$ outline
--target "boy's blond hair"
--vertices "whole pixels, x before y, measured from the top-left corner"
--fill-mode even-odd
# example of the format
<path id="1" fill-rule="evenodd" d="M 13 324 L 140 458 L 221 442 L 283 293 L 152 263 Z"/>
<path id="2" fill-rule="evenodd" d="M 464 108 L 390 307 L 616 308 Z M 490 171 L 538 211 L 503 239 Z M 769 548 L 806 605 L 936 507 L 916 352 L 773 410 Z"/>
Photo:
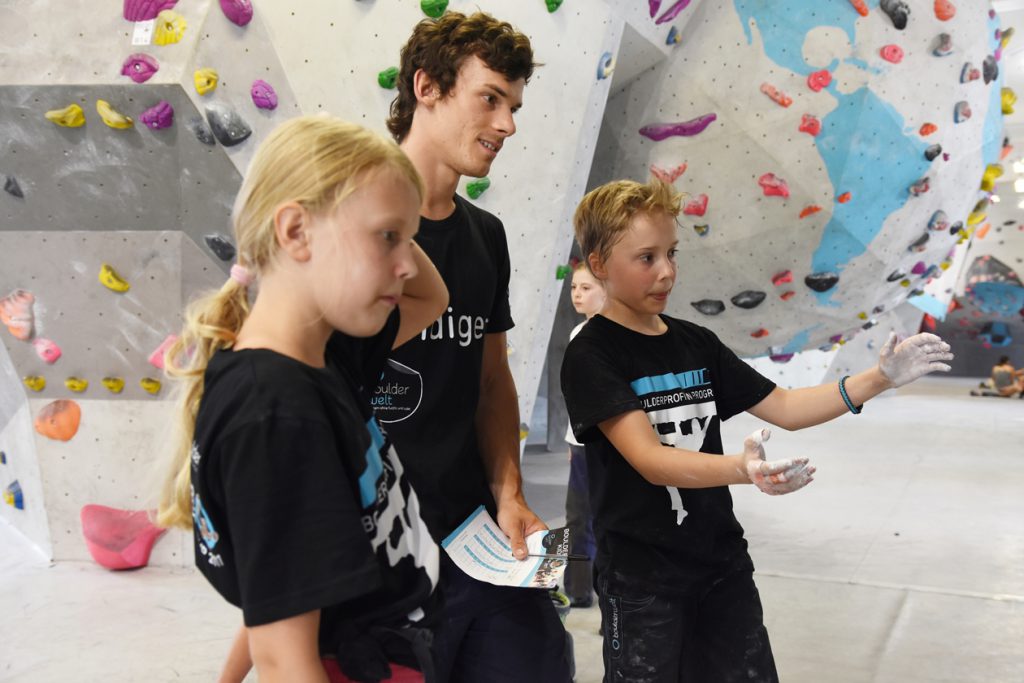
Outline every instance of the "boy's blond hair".
<path id="1" fill-rule="evenodd" d="M 652 177 L 646 184 L 630 180 L 611 181 L 587 193 L 581 201 L 574 214 L 574 231 L 583 255 L 583 262 L 589 266 L 589 256 L 594 253 L 603 261 L 607 260 L 613 247 L 629 227 L 631 219 L 638 213 L 649 214 L 663 212 L 674 217 L 678 215 L 681 209 L 682 196 L 672 186 Z"/>

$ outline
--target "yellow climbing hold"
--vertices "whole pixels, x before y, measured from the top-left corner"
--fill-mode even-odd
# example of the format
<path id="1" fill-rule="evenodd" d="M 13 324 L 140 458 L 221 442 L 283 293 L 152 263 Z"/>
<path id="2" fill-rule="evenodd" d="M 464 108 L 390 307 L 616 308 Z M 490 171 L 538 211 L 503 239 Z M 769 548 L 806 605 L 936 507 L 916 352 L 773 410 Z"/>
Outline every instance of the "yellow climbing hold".
<path id="1" fill-rule="evenodd" d="M 127 129 L 133 127 L 133 120 L 129 117 L 122 114 L 113 109 L 107 101 L 101 99 L 96 102 L 96 108 L 104 123 L 108 126 L 115 129 Z"/>
<path id="2" fill-rule="evenodd" d="M 1014 113 L 1014 105 L 1017 100 L 1017 96 L 1012 88 L 1005 87 L 1001 89 L 1001 106 L 1003 114 L 1010 114 Z"/>
<path id="3" fill-rule="evenodd" d="M 948 261 L 944 261 L 939 264 L 940 269 L 944 271 L 948 270 L 951 266 L 951 262 Z"/>
<path id="4" fill-rule="evenodd" d="M 1000 45 L 1004 50 L 1011 40 L 1015 32 L 1013 27 L 1009 27 L 1002 31 L 1000 38 Z"/>
<path id="5" fill-rule="evenodd" d="M 187 23 L 184 17 L 180 14 L 168 9 L 164 9 L 158 14 L 155 20 L 155 29 L 153 42 L 157 45 L 166 45 L 176 43 L 180 41 L 184 32 L 187 27 Z"/>
<path id="6" fill-rule="evenodd" d="M 109 289 L 119 293 L 127 292 L 130 288 L 129 283 L 122 278 L 112 267 L 107 264 L 102 264 L 99 276 L 99 282 Z"/>
<path id="7" fill-rule="evenodd" d="M 968 216 L 967 221 L 967 226 L 974 226 L 981 223 L 986 220 L 987 215 L 986 211 L 987 205 L 987 200 L 980 200 L 975 206 Z"/>
<path id="8" fill-rule="evenodd" d="M 858 314 L 858 318 L 862 320 L 866 320 L 868 316 L 866 312 L 861 312 L 859 313 Z"/>
<path id="9" fill-rule="evenodd" d="M 46 388 L 46 380 L 44 377 L 36 375 L 31 375 L 23 378 L 23 384 L 34 392 L 39 392 Z"/>
<path id="10" fill-rule="evenodd" d="M 984 171 L 980 187 L 984 192 L 993 192 L 994 188 L 995 180 L 1003 175 L 1004 170 L 1001 164 L 989 164 Z"/>
<path id="11" fill-rule="evenodd" d="M 148 377 L 145 377 L 140 380 L 140 386 L 148 393 L 154 395 L 160 392 L 162 386 L 160 381 L 156 379 Z"/>
<path id="12" fill-rule="evenodd" d="M 202 68 L 194 71 L 194 85 L 199 95 L 204 95 L 214 90 L 217 86 L 219 80 L 219 76 L 217 71 L 211 68 Z"/>
<path id="13" fill-rule="evenodd" d="M 125 386 L 125 380 L 119 377 L 104 377 L 101 381 L 106 388 L 113 394 L 120 394 Z"/>
<path id="14" fill-rule="evenodd" d="M 88 387 L 88 380 L 76 377 L 69 377 L 64 382 L 66 387 L 73 392 L 78 393 L 84 392 Z"/>
<path id="15" fill-rule="evenodd" d="M 904 279 L 899 282 L 900 286 L 905 288 L 910 286 L 911 283 L 909 279 Z"/>
<path id="16" fill-rule="evenodd" d="M 77 104 L 71 104 L 64 108 L 47 111 L 44 115 L 48 120 L 60 126 L 73 128 L 83 126 L 86 122 L 83 109 Z"/>

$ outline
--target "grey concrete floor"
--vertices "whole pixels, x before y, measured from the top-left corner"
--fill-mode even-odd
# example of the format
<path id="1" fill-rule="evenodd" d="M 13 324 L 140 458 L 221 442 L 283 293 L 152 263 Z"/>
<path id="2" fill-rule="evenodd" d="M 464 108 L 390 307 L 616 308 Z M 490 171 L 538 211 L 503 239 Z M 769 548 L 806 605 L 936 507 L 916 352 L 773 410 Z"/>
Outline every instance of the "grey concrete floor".
<path id="1" fill-rule="evenodd" d="M 767 445 L 769 458 L 807 454 L 819 468 L 815 483 L 797 494 L 774 499 L 747 487 L 734 487 L 737 514 L 747 531 L 781 680 L 799 683 L 1022 683 L 1024 671 L 1024 401 L 968 397 L 970 380 L 930 379 L 869 403 L 863 413 L 795 434 L 776 430 Z M 194 571 L 153 568 L 114 574 L 93 564 L 69 562 L 50 565 L 38 557 L 5 522 L 0 526 L 0 681 L 212 681 L 239 620 L 238 612 L 224 603 Z M 530 503 L 552 526 L 561 523 L 568 466 L 565 454 L 530 450 L 524 460 L 524 478 Z M 579 683 L 601 681 L 598 609 L 573 610 L 566 622 L 575 637 Z M 726 449 L 737 449 L 742 437 L 760 425 L 744 414 L 724 424 Z"/>

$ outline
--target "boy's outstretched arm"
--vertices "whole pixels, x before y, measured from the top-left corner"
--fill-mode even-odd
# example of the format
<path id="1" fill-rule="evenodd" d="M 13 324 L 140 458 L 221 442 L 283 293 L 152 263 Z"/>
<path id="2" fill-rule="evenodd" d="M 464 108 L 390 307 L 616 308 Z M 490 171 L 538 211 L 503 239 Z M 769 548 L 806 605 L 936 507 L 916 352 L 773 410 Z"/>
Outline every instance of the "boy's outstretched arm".
<path id="1" fill-rule="evenodd" d="M 954 358 L 949 346 L 936 335 L 925 333 L 915 335 L 897 344 L 896 335 L 892 333 L 880 353 L 879 364 L 872 368 L 851 376 L 845 380 L 845 389 L 852 405 L 859 406 L 887 389 L 902 386 L 934 371 L 948 372 L 951 368 L 944 362 Z M 849 411 L 836 382 L 791 390 L 777 387 L 764 399 L 748 411 L 760 419 L 788 430 L 795 430 L 827 422 Z"/>
<path id="2" fill-rule="evenodd" d="M 736 455 L 709 454 L 666 446 L 659 442 L 644 411 L 634 410 L 601 422 L 598 427 L 635 470 L 651 484 L 684 488 L 706 488 L 738 484 L 756 484 L 762 491 L 776 495 L 797 490 L 811 481 L 815 469 L 808 466 L 806 458 L 766 462 L 762 443 L 769 437 L 765 429 L 746 438 L 743 453 Z"/>

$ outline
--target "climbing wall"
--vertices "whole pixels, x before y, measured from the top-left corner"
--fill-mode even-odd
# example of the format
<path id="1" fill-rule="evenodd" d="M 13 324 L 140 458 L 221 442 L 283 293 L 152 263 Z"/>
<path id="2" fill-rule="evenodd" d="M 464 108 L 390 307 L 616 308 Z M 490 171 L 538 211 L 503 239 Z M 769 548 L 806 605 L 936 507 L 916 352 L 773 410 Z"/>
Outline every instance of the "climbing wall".
<path id="1" fill-rule="evenodd" d="M 169 387 L 149 357 L 179 325 L 182 305 L 200 290 L 221 285 L 234 254 L 229 225 L 229 208 L 255 146 L 275 124 L 297 113 L 329 112 L 385 133 L 384 120 L 394 92 L 377 75 L 398 63 L 398 50 L 424 13 L 417 2 L 255 2 L 251 16 L 235 11 L 246 3 L 136 1 L 57 12 L 50 4 L 15 0 L 0 7 L 5 49 L 0 69 L 0 283 L 3 323 L 0 352 L 0 486 L 8 489 L 0 514 L 55 559 L 87 559 L 78 514 L 92 502 L 128 510 L 146 509 L 172 409 Z M 500 2 L 455 0 L 447 8 L 467 12 L 488 10 L 530 35 L 542 65 L 528 87 L 516 134 L 494 165 L 489 188 L 473 200 L 505 220 L 513 263 L 512 308 L 517 327 L 509 334 L 509 352 L 523 416 L 531 413 L 571 238 L 570 216 L 585 187 L 626 19 L 601 3 Z M 191 564 L 188 539 L 174 532 L 157 543 L 152 563 Z M 665 53 L 649 41 L 660 29 L 637 32 L 645 67 Z"/>
<path id="2" fill-rule="evenodd" d="M 695 2 L 688 4 L 675 20 L 680 37 L 671 54 L 609 100 L 590 185 L 619 177 L 642 179 L 655 172 L 689 195 L 680 221 L 679 279 L 668 312 L 709 325 L 739 354 L 789 361 L 802 349 L 827 349 L 881 323 L 881 316 L 908 299 L 926 295 L 925 286 L 952 268 L 957 250 L 983 218 L 987 194 L 979 189 L 987 165 L 998 160 L 1002 144 L 1002 44 L 998 18 L 987 3 L 917 3 L 885 2 L 886 12 L 878 2 Z M 655 22 L 668 3 L 651 2 L 647 22 Z M 822 357 L 809 365 L 826 365 Z"/>

